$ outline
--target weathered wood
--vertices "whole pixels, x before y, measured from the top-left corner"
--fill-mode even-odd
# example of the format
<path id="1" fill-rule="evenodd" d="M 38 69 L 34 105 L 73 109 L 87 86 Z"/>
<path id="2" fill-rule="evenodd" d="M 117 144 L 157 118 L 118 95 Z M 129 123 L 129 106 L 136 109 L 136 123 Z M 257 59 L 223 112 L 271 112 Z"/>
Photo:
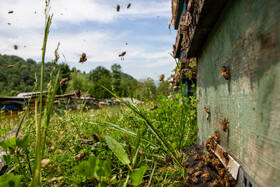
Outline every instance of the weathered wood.
<path id="1" fill-rule="evenodd" d="M 263 186 L 279 186 L 280 182 L 280 120 L 279 116 L 280 110 L 280 9 L 280 0 L 274 0 L 266 1 L 258 0 L 237 0 L 233 1 L 229 1 L 210 33 L 206 42 L 197 44 L 205 44 L 200 46 L 201 51 L 198 55 L 197 92 L 198 100 L 198 125 L 199 129 L 198 136 L 200 144 L 204 144 L 208 137 L 212 135 L 214 131 L 218 131 L 221 137 L 221 144 L 225 149 L 241 166 L 258 185 Z M 224 65 L 228 68 L 230 75 L 230 79 L 226 80 L 221 74 L 221 69 Z M 225 133 L 222 129 L 221 121 L 225 118 L 229 120 L 228 129 Z M 206 120 L 206 113 L 203 107 L 209 107 L 211 115 L 209 120 Z M 194 40 L 190 45 L 195 45 Z"/>

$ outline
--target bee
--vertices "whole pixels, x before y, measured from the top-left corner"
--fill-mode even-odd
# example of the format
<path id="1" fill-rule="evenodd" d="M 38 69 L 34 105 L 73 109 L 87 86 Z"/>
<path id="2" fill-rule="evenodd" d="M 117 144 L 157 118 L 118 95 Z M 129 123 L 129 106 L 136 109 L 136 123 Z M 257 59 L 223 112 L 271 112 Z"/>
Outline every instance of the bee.
<path id="1" fill-rule="evenodd" d="M 196 176 L 193 176 L 195 177 L 191 177 L 193 178 L 191 179 L 194 184 L 198 183 L 198 180 Z"/>
<path id="2" fill-rule="evenodd" d="M 18 48 L 18 46 L 16 45 L 14 45 L 14 49 L 17 50 Z"/>
<path id="3" fill-rule="evenodd" d="M 121 53 L 120 52 L 119 57 L 121 57 L 121 60 L 124 60 L 124 56 L 126 55 L 126 51 L 125 51 Z"/>
<path id="4" fill-rule="evenodd" d="M 209 108 L 205 107 L 204 108 L 204 109 L 206 113 L 206 120 L 208 120 L 210 116 L 210 112 Z"/>
<path id="5" fill-rule="evenodd" d="M 86 153 L 79 153 L 81 154 L 77 154 L 75 157 L 75 159 L 81 159 L 85 157 L 86 155 Z"/>
<path id="6" fill-rule="evenodd" d="M 162 81 L 162 83 L 165 77 L 163 73 L 160 77 L 159 81 Z"/>
<path id="7" fill-rule="evenodd" d="M 204 165 L 203 161 L 200 161 L 198 164 L 197 168 L 198 166 L 198 170 L 199 169 L 203 168 Z"/>
<path id="8" fill-rule="evenodd" d="M 215 141 L 218 143 L 219 143 L 219 136 L 218 132 L 215 131 L 213 136 Z"/>
<path id="9" fill-rule="evenodd" d="M 6 23 L 9 25 L 11 25 L 11 23 Z"/>
<path id="10" fill-rule="evenodd" d="M 212 187 L 216 187 L 220 186 L 220 183 L 218 179 L 216 178 L 212 184 Z"/>
<path id="11" fill-rule="evenodd" d="M 116 8 L 117 12 L 121 11 L 120 10 L 120 5 L 117 5 Z"/>
<path id="12" fill-rule="evenodd" d="M 93 134 L 92 136 L 96 142 L 99 142 L 99 136 L 97 134 Z"/>
<path id="13" fill-rule="evenodd" d="M 192 168 L 188 168 L 186 169 L 188 174 L 191 175 L 193 174 L 195 170 Z"/>
<path id="14" fill-rule="evenodd" d="M 127 6 L 127 9 L 130 8 L 131 4 L 130 2 Z"/>
<path id="15" fill-rule="evenodd" d="M 188 176 L 184 181 L 185 186 L 186 185 L 189 185 L 190 181 L 190 176 Z"/>
<path id="16" fill-rule="evenodd" d="M 141 157 L 142 156 L 145 154 L 143 151 L 139 150 L 138 153 Z"/>
<path id="17" fill-rule="evenodd" d="M 226 160 L 229 160 L 229 156 L 227 152 L 226 153 L 224 150 L 223 155 Z"/>
<path id="18" fill-rule="evenodd" d="M 64 85 L 68 80 L 68 78 L 64 78 L 60 81 L 60 85 Z"/>
<path id="19" fill-rule="evenodd" d="M 228 128 L 227 125 L 229 122 L 227 119 L 223 119 L 222 122 L 222 127 L 223 131 L 225 131 L 226 132 Z"/>
<path id="20" fill-rule="evenodd" d="M 194 173 L 194 177 L 195 175 L 196 177 L 201 175 L 202 173 L 202 171 L 198 171 Z"/>
<path id="21" fill-rule="evenodd" d="M 89 139 L 89 137 L 87 136 L 83 136 L 83 139 Z"/>
<path id="22" fill-rule="evenodd" d="M 218 172 L 222 179 L 225 175 L 226 173 L 226 172 L 225 168 L 223 168 L 218 171 Z"/>
<path id="23" fill-rule="evenodd" d="M 205 107 L 204 108 L 205 112 L 209 114 L 210 114 L 210 112 L 209 108 Z"/>
<path id="24" fill-rule="evenodd" d="M 227 81 L 230 77 L 230 74 L 229 74 L 227 69 L 224 65 L 221 69 L 221 74 Z"/>
<path id="25" fill-rule="evenodd" d="M 12 68 L 16 65 L 8 65 L 8 68 Z"/>
<path id="26" fill-rule="evenodd" d="M 75 92 L 75 96 L 79 98 L 81 97 L 81 91 L 78 89 L 76 89 Z"/>
<path id="27" fill-rule="evenodd" d="M 8 14 L 12 14 L 14 11 L 13 12 L 12 10 L 8 12 Z"/>
<path id="28" fill-rule="evenodd" d="M 80 57 L 79 63 L 85 63 L 83 62 L 87 61 L 86 53 L 82 53 Z"/>
<path id="29" fill-rule="evenodd" d="M 202 178 L 207 181 L 211 179 L 211 174 L 210 173 L 206 173 L 202 175 L 201 174 L 201 178 Z"/>
<path id="30" fill-rule="evenodd" d="M 200 160 L 200 155 L 198 154 L 196 154 L 194 158 L 194 160 Z"/>
<path id="31" fill-rule="evenodd" d="M 165 162 L 168 163 L 173 163 L 171 155 L 166 155 L 164 159 Z"/>
<path id="32" fill-rule="evenodd" d="M 158 106 L 153 106 L 149 109 L 152 110 L 154 110 L 158 108 Z"/>

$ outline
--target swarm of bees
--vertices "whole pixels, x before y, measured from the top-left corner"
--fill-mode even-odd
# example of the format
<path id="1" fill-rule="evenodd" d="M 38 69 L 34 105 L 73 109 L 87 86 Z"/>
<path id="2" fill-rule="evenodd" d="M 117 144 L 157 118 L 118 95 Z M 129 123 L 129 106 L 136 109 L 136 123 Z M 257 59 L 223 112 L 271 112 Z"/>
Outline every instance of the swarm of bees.
<path id="1" fill-rule="evenodd" d="M 87 61 L 86 53 L 82 53 L 80 56 L 79 64 L 80 63 L 85 63 L 83 62 Z"/>
<path id="2" fill-rule="evenodd" d="M 64 85 L 68 80 L 68 78 L 64 78 L 60 81 L 60 85 Z"/>
<path id="3" fill-rule="evenodd" d="M 8 65 L 8 68 L 12 68 L 16 65 Z"/>
<path id="4" fill-rule="evenodd" d="M 218 141 L 219 143 L 219 136 L 217 132 L 214 132 L 213 136 L 212 136 L 206 141 L 206 145 L 205 145 L 208 152 L 209 153 L 201 155 L 201 153 L 196 154 L 190 157 L 192 161 L 193 160 L 198 160 L 195 164 L 199 163 L 195 169 L 190 167 L 189 166 L 186 170 L 189 176 L 184 180 L 184 186 L 190 186 L 200 184 L 205 184 L 206 187 L 206 182 L 210 183 L 211 181 L 213 187 L 226 186 L 226 187 L 235 186 L 235 180 L 214 153 Z M 227 157 L 228 159 L 228 155 L 225 151 L 223 154 L 225 158 Z M 213 169 L 213 171 L 209 172 L 209 168 Z M 192 162 L 192 166 L 194 167 L 195 166 Z"/>
<path id="5" fill-rule="evenodd" d="M 124 56 L 126 55 L 126 51 L 125 51 L 121 53 L 120 52 L 119 57 L 121 57 L 121 60 L 124 60 Z"/>
<path id="6" fill-rule="evenodd" d="M 165 77 L 163 73 L 160 77 L 159 81 L 162 81 L 163 82 Z"/>
<path id="7" fill-rule="evenodd" d="M 222 123 L 222 127 L 223 131 L 225 131 L 226 132 L 228 128 L 227 125 L 229 122 L 227 119 L 223 119 L 221 123 Z"/>
<path id="8" fill-rule="evenodd" d="M 228 70 L 224 65 L 221 69 L 221 75 L 227 80 L 229 80 L 230 76 L 229 72 L 228 74 Z"/>

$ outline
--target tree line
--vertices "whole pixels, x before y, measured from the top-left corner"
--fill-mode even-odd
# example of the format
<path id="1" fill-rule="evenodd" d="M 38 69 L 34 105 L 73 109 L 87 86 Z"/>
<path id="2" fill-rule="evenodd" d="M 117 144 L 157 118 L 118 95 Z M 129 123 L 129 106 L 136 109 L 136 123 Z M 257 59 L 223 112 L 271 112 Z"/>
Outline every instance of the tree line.
<path id="1" fill-rule="evenodd" d="M 99 66 L 87 73 L 79 71 L 74 67 L 71 69 L 67 63 L 60 63 L 62 64 L 57 64 L 55 68 L 60 71 L 60 79 L 67 78 L 68 81 L 65 84 L 61 84 L 57 94 L 59 95 L 67 93 L 72 93 L 78 88 L 84 95 L 91 96 L 97 99 L 102 99 L 111 98 L 111 94 L 99 85 L 102 85 L 112 91 L 119 96 L 124 97 L 131 97 L 143 100 L 154 100 L 159 94 L 165 96 L 169 95 L 171 91 L 168 82 L 162 82 L 157 88 L 152 78 L 148 78 L 141 82 L 138 81 L 131 76 L 123 72 L 120 64 L 113 64 L 109 70 L 104 67 Z M 17 56 L 11 55 L 0 55 L 0 96 L 14 96 L 22 92 L 28 92 L 37 91 L 39 83 L 41 68 L 41 62 L 38 63 L 31 59 L 25 60 Z M 51 62 L 46 62 L 44 70 L 44 87 L 46 90 L 52 66 Z"/>

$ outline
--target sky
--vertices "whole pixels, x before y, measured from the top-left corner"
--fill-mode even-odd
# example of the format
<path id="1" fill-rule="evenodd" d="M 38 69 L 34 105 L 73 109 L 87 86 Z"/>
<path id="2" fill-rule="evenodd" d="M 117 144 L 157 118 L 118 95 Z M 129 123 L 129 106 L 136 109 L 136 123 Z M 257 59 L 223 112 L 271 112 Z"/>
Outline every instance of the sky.
<path id="1" fill-rule="evenodd" d="M 50 14 L 53 14 L 47 46 L 46 61 L 51 61 L 54 57 L 54 51 L 59 41 L 60 43 L 59 51 L 60 57 L 59 63 L 66 62 L 71 68 L 75 67 L 79 70 L 87 72 L 99 66 L 103 66 L 110 70 L 111 65 L 117 63 L 121 65 L 123 72 L 128 74 L 139 80 L 144 79 L 149 77 L 158 80 L 161 74 L 165 74 L 165 77 L 170 77 L 176 64 L 170 54 L 172 51 L 172 46 L 175 42 L 176 32 L 173 28 L 168 29 L 169 22 L 171 17 L 171 0 L 50 0 Z M 45 21 L 44 8 L 45 10 L 45 0 L 0 0 L 0 54 L 15 55 L 19 56 L 26 60 L 30 58 L 36 61 L 41 61 L 43 36 Z M 82 53 L 86 53 L 88 60 L 84 63 L 79 63 L 79 58 Z M 126 54 L 123 61 L 118 55 L 125 50 Z M 120 5 L 120 12 L 116 11 L 116 5 Z M 131 3 L 131 7 L 127 9 L 128 3 Z M 17 50 L 14 49 L 14 45 L 18 46 Z M 14 13 L 7 13 L 12 10 Z"/>

